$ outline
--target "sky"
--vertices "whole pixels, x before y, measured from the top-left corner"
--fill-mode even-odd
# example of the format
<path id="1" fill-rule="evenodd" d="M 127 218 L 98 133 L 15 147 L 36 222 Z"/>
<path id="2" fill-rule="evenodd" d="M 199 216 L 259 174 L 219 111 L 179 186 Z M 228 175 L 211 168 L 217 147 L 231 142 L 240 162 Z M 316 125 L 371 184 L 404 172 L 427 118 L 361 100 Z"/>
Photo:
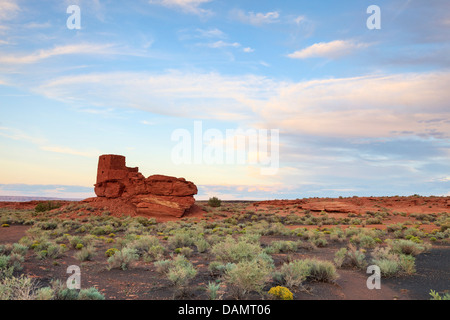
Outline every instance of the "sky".
<path id="1" fill-rule="evenodd" d="M 160 174 L 185 178 L 199 186 L 198 200 L 216 196 L 225 200 L 293 199 L 311 197 L 421 195 L 450 196 L 450 2 L 446 0 L 376 0 L 318 1 L 296 0 L 275 1 L 225 0 L 146 0 L 124 1 L 90 0 L 0 0 L 0 195 L 84 198 L 93 196 L 98 157 L 103 154 L 126 155 L 128 167 L 138 167 L 145 176 Z M 238 140 L 226 133 L 232 130 L 244 132 L 244 145 L 232 144 Z M 378 21 L 380 28 L 368 28 L 368 21 Z M 367 9 L 372 5 L 378 6 L 380 15 Z M 74 5 L 80 9 L 79 14 L 67 9 Z M 267 167 L 275 168 L 270 174 L 262 172 Z M 257 149 L 251 149 L 250 141 L 257 142 Z M 243 154 L 242 162 L 233 156 Z M 219 161 L 230 154 L 230 161 Z"/>

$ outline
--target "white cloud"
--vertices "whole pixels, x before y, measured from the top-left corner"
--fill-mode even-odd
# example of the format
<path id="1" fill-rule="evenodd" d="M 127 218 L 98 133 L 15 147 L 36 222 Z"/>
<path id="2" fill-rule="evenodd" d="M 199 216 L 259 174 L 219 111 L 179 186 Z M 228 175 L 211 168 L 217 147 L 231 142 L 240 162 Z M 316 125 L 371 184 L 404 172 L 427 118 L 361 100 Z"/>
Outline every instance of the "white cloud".
<path id="1" fill-rule="evenodd" d="M 11 64 L 30 64 L 38 62 L 42 60 L 48 59 L 55 56 L 80 54 L 93 55 L 125 54 L 127 53 L 124 51 L 120 51 L 115 45 L 109 44 L 92 44 L 87 43 L 83 44 L 70 45 L 58 46 L 51 49 L 45 49 L 26 55 L 16 55 L 18 54 L 10 55 L 4 54 L 0 55 L 0 63 Z"/>
<path id="2" fill-rule="evenodd" d="M 169 8 L 178 9 L 186 13 L 201 15 L 206 15 L 211 14 L 211 11 L 202 8 L 200 6 L 213 0 L 150 0 L 149 3 L 163 6 Z"/>
<path id="3" fill-rule="evenodd" d="M 39 23 L 37 22 L 31 22 L 24 25 L 24 27 L 28 29 L 43 29 L 48 28 L 52 26 L 50 22 Z"/>
<path id="4" fill-rule="evenodd" d="M 226 33 L 217 28 L 212 28 L 206 29 L 198 28 L 194 29 L 190 28 L 185 28 L 177 31 L 179 39 L 185 41 L 185 40 L 200 39 L 225 39 L 228 37 Z"/>
<path id="5" fill-rule="evenodd" d="M 156 124 L 155 122 L 145 120 L 141 120 L 143 121 L 140 121 L 140 123 L 148 126 L 152 126 Z"/>
<path id="6" fill-rule="evenodd" d="M 64 154 L 71 155 L 86 157 L 91 158 L 96 158 L 101 153 L 97 150 L 91 151 L 84 151 L 76 150 L 72 148 L 68 147 L 56 146 L 41 146 L 40 149 L 51 152 Z"/>
<path id="7" fill-rule="evenodd" d="M 351 54 L 360 49 L 366 48 L 370 45 L 366 43 L 360 43 L 350 40 L 336 40 L 331 42 L 323 42 L 314 44 L 304 49 L 300 50 L 288 55 L 288 57 L 296 59 L 303 59 L 320 57 L 322 58 L 335 59 Z"/>
<path id="8" fill-rule="evenodd" d="M 254 49 L 250 47 L 247 47 L 242 50 L 246 53 L 251 53 L 255 51 Z"/>
<path id="9" fill-rule="evenodd" d="M 0 0 L 0 21 L 5 20 L 10 20 L 14 18 L 20 10 L 20 8 L 16 0 Z"/>
<path id="10" fill-rule="evenodd" d="M 26 141 L 37 145 L 45 143 L 46 140 L 37 136 L 28 134 L 18 129 L 7 127 L 0 127 L 0 136 L 2 136 L 9 139 L 20 141 Z"/>
<path id="11" fill-rule="evenodd" d="M 260 76 L 249 75 L 243 76 L 225 76 L 215 73 L 186 73 L 173 71 L 165 74 L 135 73 L 111 73 L 67 76 L 52 80 L 34 90 L 40 94 L 66 102 L 70 101 L 69 97 L 77 97 L 76 103 L 87 103 L 99 106 L 112 107 L 138 108 L 155 113 L 179 116 L 188 118 L 200 115 L 204 118 L 231 119 L 238 122 L 256 125 L 263 128 L 282 128 L 286 133 L 336 137 L 385 137 L 402 135 L 402 131 L 414 134 L 450 136 L 450 128 L 448 103 L 450 94 L 446 84 L 450 82 L 450 72 L 366 76 L 362 77 L 318 80 L 298 82 L 283 82 Z"/>
<path id="12" fill-rule="evenodd" d="M 225 76 L 215 73 L 185 73 L 177 71 L 172 71 L 164 74 L 136 73 L 110 73 L 79 75 L 56 78 L 36 88 L 35 92 L 60 101 L 69 102 L 73 101 L 77 103 L 81 101 L 98 106 L 112 107 L 128 107 L 142 109 L 157 113 L 189 117 L 200 114 L 206 117 L 219 117 L 223 119 L 242 119 L 247 117 L 253 112 L 247 108 L 259 99 L 267 99 L 274 94 L 274 90 L 278 84 L 269 79 L 262 77 L 250 75 L 236 76 Z M 69 99 L 76 96 L 76 100 Z"/>
<path id="13" fill-rule="evenodd" d="M 223 40 L 220 40 L 213 43 L 206 44 L 207 47 L 214 48 L 234 47 L 240 47 L 241 45 L 239 43 L 235 42 L 234 43 L 222 41 Z"/>
<path id="14" fill-rule="evenodd" d="M 195 30 L 198 32 L 198 33 L 200 37 L 205 38 L 226 38 L 226 34 L 222 31 L 216 28 L 210 29 L 201 29 L 199 28 Z"/>
<path id="15" fill-rule="evenodd" d="M 301 15 L 297 17 L 294 20 L 294 22 L 298 25 L 299 25 L 306 20 L 306 17 L 303 15 Z"/>
<path id="16" fill-rule="evenodd" d="M 274 23 L 279 22 L 279 18 L 280 16 L 279 12 L 275 11 L 264 13 L 257 13 L 251 12 L 245 13 L 244 11 L 240 10 L 236 10 L 232 12 L 232 13 L 235 18 L 243 23 L 252 24 L 250 25 L 260 26 L 266 24 Z"/>
<path id="17" fill-rule="evenodd" d="M 96 157 L 100 153 L 98 150 L 88 151 L 80 151 L 69 147 L 65 147 L 49 145 L 47 139 L 26 133 L 21 130 L 13 128 L 7 127 L 0 127 L 0 137 L 4 137 L 10 139 L 20 141 L 24 141 L 35 145 L 41 149 L 41 150 L 64 154 L 80 156 L 87 157 Z"/>

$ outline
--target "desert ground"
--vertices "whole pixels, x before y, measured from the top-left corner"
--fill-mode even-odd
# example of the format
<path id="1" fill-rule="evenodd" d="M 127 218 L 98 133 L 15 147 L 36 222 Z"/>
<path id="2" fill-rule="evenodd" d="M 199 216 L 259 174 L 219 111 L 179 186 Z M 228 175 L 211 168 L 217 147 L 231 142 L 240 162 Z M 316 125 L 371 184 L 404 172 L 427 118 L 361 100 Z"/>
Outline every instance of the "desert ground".
<path id="1" fill-rule="evenodd" d="M 434 297 L 447 297 L 450 286 L 450 197 L 424 197 L 416 195 L 407 197 L 356 197 L 329 199 L 321 198 L 263 201 L 222 201 L 220 206 L 214 207 L 207 201 L 196 201 L 195 207 L 181 219 L 168 216 L 139 216 L 112 212 L 100 204 L 87 201 L 75 202 L 0 202 L 0 276 L 6 279 L 23 279 L 25 295 L 16 297 L 14 292 L 0 292 L 4 299 L 79 299 L 63 289 L 69 276 L 66 269 L 70 266 L 79 266 L 81 274 L 81 289 L 93 289 L 83 298 L 114 300 L 256 300 L 279 299 L 308 300 L 428 300 Z M 369 289 L 366 282 L 372 274 L 366 272 L 369 265 L 377 265 L 381 270 L 380 289 Z"/>

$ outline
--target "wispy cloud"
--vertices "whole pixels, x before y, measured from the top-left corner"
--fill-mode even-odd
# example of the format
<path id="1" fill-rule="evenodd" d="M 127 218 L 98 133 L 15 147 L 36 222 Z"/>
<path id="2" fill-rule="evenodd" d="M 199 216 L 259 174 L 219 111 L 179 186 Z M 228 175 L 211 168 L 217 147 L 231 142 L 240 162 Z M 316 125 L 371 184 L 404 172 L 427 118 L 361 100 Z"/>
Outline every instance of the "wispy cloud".
<path id="1" fill-rule="evenodd" d="M 243 23 L 250 24 L 256 26 L 260 26 L 265 24 L 269 24 L 279 22 L 280 14 L 278 11 L 274 11 L 265 13 L 261 13 L 249 12 L 247 13 L 242 10 L 235 10 L 231 13 L 234 18 Z"/>
<path id="2" fill-rule="evenodd" d="M 211 0 L 150 0 L 149 3 L 163 6 L 168 8 L 181 10 L 186 13 L 194 14 L 199 15 L 208 15 L 212 13 L 210 10 L 204 9 L 200 7 L 206 3 L 213 1 Z"/>
<path id="3" fill-rule="evenodd" d="M 84 199 L 90 197 L 94 197 L 95 195 L 93 187 L 82 186 L 68 185 L 45 185 L 23 184 L 0 184 L 0 196 L 18 196 L 41 197 L 51 197 L 69 199 Z"/>
<path id="4" fill-rule="evenodd" d="M 21 130 L 13 128 L 7 127 L 0 127 L 0 136 L 2 136 L 6 138 L 21 141 L 25 141 L 38 145 L 44 144 L 46 141 L 46 139 L 32 135 L 26 133 Z"/>
<path id="5" fill-rule="evenodd" d="M 184 28 L 177 31 L 178 37 L 179 39 L 184 41 L 188 40 L 199 39 L 224 39 L 229 38 L 227 34 L 221 30 L 217 28 L 207 28 L 209 29 L 198 28 L 192 29 L 194 28 Z"/>
<path id="6" fill-rule="evenodd" d="M 31 22 L 24 25 L 24 27 L 28 29 L 44 29 L 49 28 L 53 25 L 49 22 L 45 22 L 41 23 L 37 22 Z"/>
<path id="7" fill-rule="evenodd" d="M 288 57 L 296 59 L 300 59 L 315 58 L 319 57 L 321 58 L 336 59 L 353 53 L 357 50 L 366 48 L 371 45 L 367 43 L 361 43 L 350 40 L 337 40 L 330 42 L 322 42 L 314 44 L 308 47 L 290 54 L 289 53 Z"/>
<path id="8" fill-rule="evenodd" d="M 271 95 L 277 84 L 271 80 L 261 77 L 251 75 L 245 76 L 225 76 L 215 73 L 195 73 L 176 71 L 166 73 L 159 74 L 141 73 L 104 73 L 62 77 L 51 80 L 36 88 L 35 92 L 51 98 L 67 102 L 71 100 L 67 97 L 78 97 L 77 102 L 84 101 L 99 106 L 103 105 L 138 108 L 161 114 L 191 117 L 190 115 L 198 114 L 213 105 L 214 114 L 227 119 L 247 117 L 250 111 L 243 102 L 250 102 L 249 99 L 264 99 Z M 202 113 L 207 117 L 212 117 L 212 112 Z M 94 86 L 96 90 L 86 90 Z"/>
<path id="9" fill-rule="evenodd" d="M 225 33 L 222 31 L 216 28 L 206 29 L 201 29 L 199 28 L 195 30 L 198 32 L 199 37 L 206 38 L 225 38 L 227 37 Z"/>
<path id="10" fill-rule="evenodd" d="M 0 56 L 0 63 L 11 64 L 30 64 L 34 63 L 57 56 L 66 55 L 82 54 L 91 55 L 101 55 L 120 54 L 120 52 L 114 49 L 116 45 L 110 44 L 92 44 L 84 43 L 86 44 L 67 45 L 61 46 L 57 46 L 51 49 L 44 49 L 30 54 L 24 55 L 16 55 L 18 54 L 10 55 L 4 54 Z"/>
<path id="11" fill-rule="evenodd" d="M 41 146 L 40 148 L 45 151 L 64 154 L 69 155 L 86 157 L 91 158 L 96 158 L 101 153 L 97 150 L 91 151 L 81 151 L 73 149 L 69 147 L 53 146 Z"/>
<path id="12" fill-rule="evenodd" d="M 251 75 L 231 77 L 213 73 L 205 74 L 195 73 L 171 72 L 164 74 L 134 73 L 112 73 L 72 76 L 55 79 L 39 87 L 36 91 L 49 97 L 64 101 L 71 96 L 77 96 L 87 103 L 117 107 L 137 107 L 154 113 L 175 115 L 190 118 L 192 114 L 201 115 L 205 118 L 230 119 L 237 121 L 258 122 L 265 128 L 282 128 L 287 132 L 309 134 L 321 136 L 363 137 L 382 137 L 402 135 L 405 131 L 410 134 L 434 136 L 450 136 L 450 122 L 428 122 L 433 119 L 449 119 L 448 103 L 450 94 L 445 84 L 450 82 L 450 73 L 442 72 L 368 76 L 349 78 L 323 79 L 299 82 L 284 82 L 260 76 Z"/>
<path id="13" fill-rule="evenodd" d="M 306 17 L 303 15 L 299 15 L 301 16 L 297 16 L 294 20 L 294 22 L 298 25 L 302 24 L 305 20 L 306 22 Z"/>
<path id="14" fill-rule="evenodd" d="M 211 43 L 205 44 L 205 46 L 212 48 L 216 48 L 233 47 L 240 47 L 241 45 L 240 43 L 234 42 L 227 42 L 221 40 Z"/>
<path id="15" fill-rule="evenodd" d="M 0 0 L 0 21 L 5 20 L 9 20 L 14 19 L 17 14 L 21 10 L 16 0 Z"/>
<path id="16" fill-rule="evenodd" d="M 32 144 L 36 146 L 40 149 L 46 151 L 57 153 L 93 158 L 97 157 L 100 152 L 98 150 L 86 151 L 82 151 L 71 148 L 66 146 L 62 147 L 60 146 L 50 145 L 47 139 L 43 137 L 40 137 L 23 132 L 22 130 L 8 127 L 0 127 L 0 137 L 4 137 L 10 139 L 20 141 L 24 141 Z"/>
<path id="17" fill-rule="evenodd" d="M 156 122 L 146 120 L 142 120 L 141 122 L 140 120 L 140 123 L 148 126 L 152 126 L 156 124 Z"/>

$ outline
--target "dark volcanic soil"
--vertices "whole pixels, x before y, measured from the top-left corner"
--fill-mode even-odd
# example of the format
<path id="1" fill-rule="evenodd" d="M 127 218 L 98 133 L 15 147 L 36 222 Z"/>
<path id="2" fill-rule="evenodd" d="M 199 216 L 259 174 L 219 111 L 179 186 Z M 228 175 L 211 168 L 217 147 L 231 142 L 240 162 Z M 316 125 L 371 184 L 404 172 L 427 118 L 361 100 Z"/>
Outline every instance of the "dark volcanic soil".
<path id="1" fill-rule="evenodd" d="M 441 247 L 436 247 L 416 257 L 416 275 L 406 277 L 387 279 L 383 282 L 387 285 L 398 291 L 405 292 L 408 298 L 418 300 L 430 299 L 430 289 L 439 292 L 444 292 L 450 290 L 450 247 L 446 246 Z"/>

